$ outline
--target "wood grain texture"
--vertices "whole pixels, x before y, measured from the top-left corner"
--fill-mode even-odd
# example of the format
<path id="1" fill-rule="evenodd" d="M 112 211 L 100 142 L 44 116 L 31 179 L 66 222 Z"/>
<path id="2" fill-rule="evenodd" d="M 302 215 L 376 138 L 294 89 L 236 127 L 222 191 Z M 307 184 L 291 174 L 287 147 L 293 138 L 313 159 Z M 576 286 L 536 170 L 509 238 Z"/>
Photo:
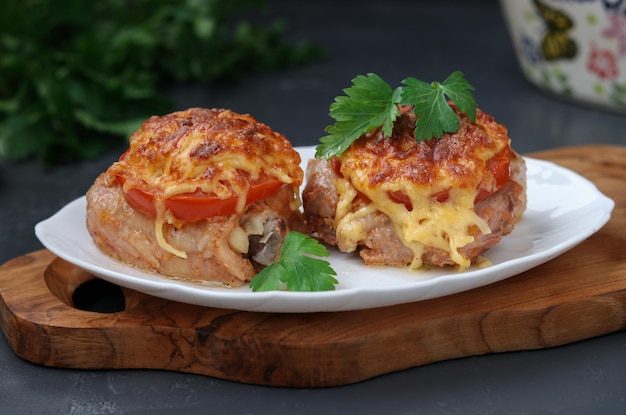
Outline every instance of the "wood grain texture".
<path id="1" fill-rule="evenodd" d="M 626 147 L 606 146 L 583 146 L 534 153 L 532 157 L 550 160 L 580 173 L 595 183 L 602 192 L 615 200 L 616 206 L 611 219 L 603 229 L 565 254 L 543 265 L 498 283 L 438 299 L 377 309 L 333 313 L 291 314 L 256 313 L 198 307 L 156 298 L 123 288 L 126 306 L 122 312 L 102 313 L 79 310 L 72 305 L 72 296 L 76 288 L 93 277 L 45 250 L 37 251 L 12 260 L 0 267 L 0 323 L 7 339 L 16 354 L 29 361 L 48 366 L 95 369 L 144 368 L 189 372 L 246 383 L 298 387 L 321 387 L 353 383 L 379 375 L 446 359 L 491 353 L 552 347 L 620 330 L 626 328 L 626 167 Z"/>

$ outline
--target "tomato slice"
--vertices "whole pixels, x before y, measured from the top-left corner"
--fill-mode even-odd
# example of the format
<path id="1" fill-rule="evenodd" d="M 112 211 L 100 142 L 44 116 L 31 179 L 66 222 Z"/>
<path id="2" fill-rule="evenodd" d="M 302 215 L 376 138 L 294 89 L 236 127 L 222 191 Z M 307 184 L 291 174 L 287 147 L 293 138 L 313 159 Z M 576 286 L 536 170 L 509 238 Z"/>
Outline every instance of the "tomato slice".
<path id="1" fill-rule="evenodd" d="M 341 161 L 338 156 L 334 156 L 330 159 L 330 163 L 331 167 L 335 173 L 339 178 L 343 178 L 343 174 L 341 172 Z"/>
<path id="2" fill-rule="evenodd" d="M 510 175 L 510 150 L 508 145 L 491 159 L 487 161 L 487 168 L 493 173 L 496 180 L 497 187 L 500 188 L 504 186 L 509 181 Z"/>
<path id="3" fill-rule="evenodd" d="M 234 196 L 224 199 L 211 196 L 197 189 L 196 192 L 177 195 L 165 199 L 165 208 L 170 210 L 173 216 L 184 221 L 193 222 L 208 218 L 235 213 L 238 197 Z M 125 194 L 127 202 L 135 209 L 151 217 L 156 217 L 156 208 L 153 194 L 140 188 L 131 188 Z M 276 194 L 284 184 L 275 178 L 254 185 L 249 189 L 246 200 L 246 205 L 250 204 Z M 122 187 L 125 182 L 125 178 L 119 174 L 115 176 Z"/>
<path id="4" fill-rule="evenodd" d="M 487 168 L 494 175 L 496 182 L 496 190 L 492 191 L 488 191 L 480 188 L 475 202 L 479 202 L 489 197 L 496 191 L 508 183 L 510 176 L 510 156 L 509 147 L 507 146 L 493 157 L 487 161 Z M 404 193 L 400 191 L 388 192 L 389 198 L 396 203 L 404 204 L 408 211 L 412 211 L 413 207 L 410 198 Z M 444 203 L 449 197 L 449 193 L 446 191 L 442 191 L 433 195 L 432 199 L 440 203 Z"/>
<path id="5" fill-rule="evenodd" d="M 394 202 L 400 204 L 404 204 L 406 208 L 408 211 L 412 211 L 413 208 L 412 203 L 408 195 L 401 191 L 389 191 L 388 193 L 388 197 Z"/>
<path id="6" fill-rule="evenodd" d="M 399 191 L 389 191 L 388 194 L 389 198 L 396 203 L 404 204 L 406 208 L 409 212 L 413 210 L 412 202 L 408 195 L 403 192 Z M 449 197 L 449 192 L 446 190 L 438 192 L 432 195 L 431 200 L 443 203 L 447 201 Z"/>
<path id="7" fill-rule="evenodd" d="M 480 189 L 475 202 L 478 202 L 484 200 L 506 184 L 510 178 L 510 150 L 509 146 L 507 146 L 493 157 L 487 161 L 486 165 L 488 170 L 491 171 L 495 178 L 496 182 L 496 190 L 492 191 L 487 191 L 483 189 Z"/>

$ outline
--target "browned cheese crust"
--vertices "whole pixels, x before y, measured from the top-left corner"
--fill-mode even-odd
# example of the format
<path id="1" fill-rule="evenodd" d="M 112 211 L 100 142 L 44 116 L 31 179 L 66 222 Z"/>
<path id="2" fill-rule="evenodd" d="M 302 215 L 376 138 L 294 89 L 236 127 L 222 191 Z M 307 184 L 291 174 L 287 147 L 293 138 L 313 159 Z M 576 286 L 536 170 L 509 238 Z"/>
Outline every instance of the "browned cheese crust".
<path id="1" fill-rule="evenodd" d="M 412 135 L 417 117 L 407 108 L 401 108 L 401 117 L 397 120 L 391 137 L 386 137 L 377 129 L 363 136 L 350 146 L 341 156 L 330 161 L 313 159 L 307 167 L 307 182 L 303 194 L 305 218 L 314 235 L 346 252 L 358 251 L 366 264 L 419 268 L 433 265 L 438 266 L 455 265 L 463 270 L 513 229 L 514 223 L 520 219 L 526 205 L 524 160 L 512 150 L 506 128 L 495 121 L 492 116 L 478 110 L 475 124 L 454 107 L 460 117 L 460 127 L 457 132 L 432 140 L 417 142 Z M 499 188 L 489 163 L 501 152 L 510 152 L 510 180 Z M 489 194 L 487 198 L 479 199 L 481 193 Z"/>
<path id="2" fill-rule="evenodd" d="M 298 186 L 302 183 L 303 173 L 300 167 L 300 157 L 291 144 L 283 135 L 272 130 L 266 125 L 258 122 L 250 115 L 236 113 L 230 110 L 194 108 L 162 116 L 154 116 L 147 120 L 140 129 L 131 136 L 129 149 L 122 160 L 110 167 L 113 173 L 122 173 L 127 179 L 125 186 L 130 187 L 157 189 L 168 197 L 179 193 L 192 192 L 197 189 L 222 197 L 245 194 L 249 186 L 270 177 L 278 179 L 285 183 Z"/>
<path id="3" fill-rule="evenodd" d="M 261 267 L 275 261 L 280 253 L 284 236 L 288 229 L 302 229 L 299 190 L 303 177 L 299 156 L 286 138 L 248 115 L 241 115 L 228 110 L 195 108 L 149 119 L 131 138 L 129 149 L 121 159 L 99 176 L 87 193 L 87 227 L 94 241 L 103 252 L 127 264 L 174 278 L 228 286 L 238 286 L 251 279 Z M 284 184 L 276 194 L 248 205 L 238 205 L 236 213 L 188 222 L 172 216 L 161 201 L 173 196 L 200 190 L 212 196 L 225 199 L 234 196 L 245 198 L 249 187 L 269 179 L 278 179 Z M 125 191 L 132 188 L 141 188 L 154 194 L 157 213 L 155 218 L 137 211 L 126 202 Z M 115 175 L 121 175 L 126 179 L 122 188 Z M 164 237 L 164 243 L 159 243 L 158 232 Z"/>

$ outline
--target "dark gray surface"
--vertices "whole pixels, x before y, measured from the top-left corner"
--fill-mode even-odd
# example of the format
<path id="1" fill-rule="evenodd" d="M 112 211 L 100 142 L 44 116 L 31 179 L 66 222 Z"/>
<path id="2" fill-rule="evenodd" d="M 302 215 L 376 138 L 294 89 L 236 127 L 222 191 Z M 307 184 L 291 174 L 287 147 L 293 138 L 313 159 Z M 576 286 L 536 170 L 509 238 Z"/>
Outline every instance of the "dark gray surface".
<path id="1" fill-rule="evenodd" d="M 426 414 L 593 414 L 626 413 L 626 332 L 621 332 L 547 350 L 515 352 L 459 359 L 419 367 L 346 386 L 326 389 L 294 389 L 251 386 L 196 375 L 144 370 L 92 371 L 45 368 L 22 360 L 15 355 L 0 334 L 0 414 L 47 413 L 96 414 L 107 413 L 326 414 L 353 413 Z M 329 121 L 328 105 L 356 75 L 374 71 L 395 86 L 408 75 L 427 80 L 441 80 L 454 70 L 461 69 L 475 87 L 479 105 L 508 127 L 515 148 L 524 153 L 551 148 L 588 143 L 625 143 L 626 116 L 611 114 L 555 100 L 530 87 L 518 70 L 497 1 L 387 1 L 354 2 L 314 1 L 272 1 L 272 14 L 289 18 L 293 40 L 306 38 L 327 48 L 328 58 L 304 67 L 250 78 L 236 85 L 223 85 L 207 91 L 194 86 L 180 87 L 173 91 L 181 109 L 192 106 L 227 107 L 239 112 L 248 112 L 289 137 L 295 145 L 315 145 Z M 0 263 L 42 247 L 33 234 L 34 225 L 86 191 L 98 173 L 118 157 L 122 149 L 111 151 L 96 161 L 76 163 L 45 172 L 35 163 L 4 164 L 0 175 Z"/>

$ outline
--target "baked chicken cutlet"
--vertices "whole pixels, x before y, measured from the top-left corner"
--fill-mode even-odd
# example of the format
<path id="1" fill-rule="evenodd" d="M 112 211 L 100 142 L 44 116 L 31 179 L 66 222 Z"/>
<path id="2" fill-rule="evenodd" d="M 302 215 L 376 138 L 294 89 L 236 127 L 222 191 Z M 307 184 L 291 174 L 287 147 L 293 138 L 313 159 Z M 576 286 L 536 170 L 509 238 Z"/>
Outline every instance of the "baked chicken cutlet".
<path id="1" fill-rule="evenodd" d="M 307 180 L 302 197 L 306 221 L 315 236 L 345 252 L 358 252 L 366 264 L 413 268 L 454 266 L 465 270 L 491 247 L 512 231 L 526 207 L 525 161 L 511 147 L 506 128 L 495 121 L 493 117 L 478 109 L 475 123 L 450 103 L 459 118 L 459 130 L 436 139 L 417 141 L 414 136 L 417 117 L 408 106 L 399 107 L 400 113 L 394 124 L 392 135 L 386 136 L 380 127 L 359 137 L 339 156 L 309 161 L 306 173 Z"/>
<path id="2" fill-rule="evenodd" d="M 96 180 L 87 193 L 87 228 L 98 247 L 105 253 L 129 265 L 175 278 L 234 287 L 251 280 L 260 269 L 279 260 L 285 234 L 290 230 L 301 230 L 303 222 L 299 190 L 304 174 L 300 166 L 300 157 L 286 138 L 248 115 L 238 114 L 230 110 L 193 108 L 167 115 L 150 117 L 131 137 L 128 150 Z"/>

